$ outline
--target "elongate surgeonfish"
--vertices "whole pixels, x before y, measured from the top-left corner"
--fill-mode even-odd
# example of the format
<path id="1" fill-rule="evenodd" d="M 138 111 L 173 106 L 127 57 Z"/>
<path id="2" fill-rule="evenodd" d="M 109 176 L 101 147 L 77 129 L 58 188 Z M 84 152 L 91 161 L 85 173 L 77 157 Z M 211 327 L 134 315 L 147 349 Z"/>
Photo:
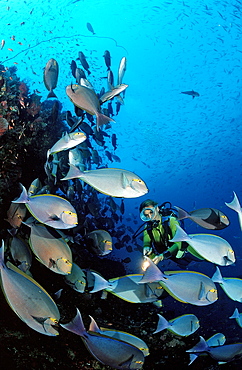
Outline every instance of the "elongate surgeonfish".
<path id="1" fill-rule="evenodd" d="M 109 254 L 112 250 L 112 238 L 110 234 L 107 231 L 98 229 L 99 230 L 94 230 L 87 234 L 85 237 L 87 244 L 95 254 L 103 256 Z"/>
<path id="2" fill-rule="evenodd" d="M 167 329 L 177 335 L 184 336 L 188 336 L 192 334 L 200 327 L 198 318 L 195 315 L 191 314 L 186 314 L 173 319 L 168 321 L 162 315 L 158 314 L 159 319 L 156 330 L 153 334 L 157 333 L 163 330 Z"/>
<path id="3" fill-rule="evenodd" d="M 181 227 L 177 225 L 176 232 L 175 236 L 169 241 L 176 242 L 185 241 L 202 257 L 208 261 L 222 266 L 232 265 L 235 261 L 235 255 L 233 250 L 230 244 L 224 239 L 218 236 L 210 234 L 187 234 Z M 187 249 L 189 250 L 189 246 Z"/>
<path id="4" fill-rule="evenodd" d="M 77 314 L 74 319 L 70 322 L 66 324 L 59 324 L 64 328 L 80 336 L 81 337 L 90 353 L 99 361 L 103 364 L 111 367 L 117 369 L 141 369 L 144 363 L 144 355 L 142 351 L 136 347 L 124 341 L 119 340 L 105 335 L 100 333 L 94 332 L 89 331 L 87 332 L 84 326 L 81 315 L 79 310 L 77 308 Z"/>
<path id="5" fill-rule="evenodd" d="M 52 91 L 56 88 L 58 79 L 59 67 L 57 61 L 53 58 L 51 58 L 47 63 L 44 70 L 44 83 L 48 91 L 50 91 L 47 97 L 47 99 L 53 97 L 53 98 L 57 98 L 56 94 Z"/>
<path id="6" fill-rule="evenodd" d="M 126 70 L 127 66 L 127 61 L 126 57 L 122 57 L 120 61 L 120 62 L 118 70 L 118 76 L 117 85 L 122 84 L 124 74 Z"/>
<path id="7" fill-rule="evenodd" d="M 111 293 L 122 299 L 131 303 L 141 303 L 156 302 L 160 300 L 160 298 L 164 292 L 164 290 L 161 285 L 157 282 L 150 283 L 144 284 L 139 284 L 142 274 L 132 274 L 121 277 L 113 278 L 108 280 L 108 281 L 98 274 L 94 272 L 92 272 L 94 279 L 94 284 L 93 288 L 89 293 L 94 293 L 104 289 L 107 292 Z"/>
<path id="8" fill-rule="evenodd" d="M 73 103 L 74 105 L 84 110 L 88 113 L 96 116 L 96 125 L 98 131 L 99 127 L 111 121 L 115 122 L 113 119 L 101 113 L 100 105 L 99 100 L 95 92 L 89 88 L 87 87 L 75 84 L 73 85 L 68 85 L 66 88 L 66 93 L 67 95 Z"/>
<path id="9" fill-rule="evenodd" d="M 113 329 L 107 328 L 102 328 L 104 327 L 99 328 L 95 320 L 90 316 L 89 317 L 91 318 L 91 322 L 89 327 L 89 331 L 99 333 L 128 343 L 136 347 L 143 352 L 143 353 L 145 357 L 149 355 L 149 349 L 146 343 L 141 339 L 129 333 Z"/>
<path id="10" fill-rule="evenodd" d="M 238 198 L 235 192 L 232 193 L 234 193 L 234 197 L 232 202 L 228 203 L 225 202 L 225 203 L 228 207 L 232 209 L 238 213 L 239 222 L 241 230 L 242 230 L 242 209 Z"/>
<path id="11" fill-rule="evenodd" d="M 218 283 L 219 283 L 222 288 L 229 298 L 235 301 L 242 302 L 242 279 L 238 278 L 230 277 L 232 278 L 226 277 L 222 277 L 220 270 L 217 266 L 216 270 L 212 278 L 213 282 Z"/>
<path id="12" fill-rule="evenodd" d="M 41 223 L 45 224 L 54 228 L 63 229 L 67 229 L 75 227 L 77 224 L 77 215 L 75 210 L 73 206 L 65 199 L 55 195 L 49 194 L 43 194 L 31 196 L 28 196 L 26 189 L 22 184 L 22 192 L 20 196 L 17 200 L 12 201 L 12 203 L 24 203 L 31 214 Z"/>
<path id="13" fill-rule="evenodd" d="M 232 361 L 242 356 L 242 343 L 237 343 L 225 345 L 214 347 L 209 346 L 208 344 L 202 336 L 200 336 L 200 342 L 193 347 L 185 352 L 191 353 L 195 353 L 195 354 L 199 353 L 201 354 L 202 353 L 210 355 L 213 359 L 219 361 L 220 364 Z"/>
<path id="14" fill-rule="evenodd" d="M 98 191 L 107 195 L 115 197 L 128 198 L 134 198 L 142 196 L 148 192 L 146 185 L 142 179 L 132 172 L 127 170 L 112 168 L 105 168 L 93 170 L 85 171 L 80 171 L 76 166 L 70 165 L 69 171 L 65 177 L 60 180 L 66 180 L 76 178 L 80 179 L 87 183 Z"/>
<path id="15" fill-rule="evenodd" d="M 229 220 L 227 216 L 222 212 L 219 210 L 212 208 L 203 208 L 189 212 L 188 212 L 181 208 L 177 206 L 174 207 L 178 210 L 178 215 L 177 219 L 180 220 L 186 219 L 186 218 L 190 219 L 202 227 L 208 229 L 219 230 L 224 228 L 228 226 L 229 224 Z"/>
<path id="16" fill-rule="evenodd" d="M 129 86 L 126 84 L 121 84 L 114 87 L 108 91 L 103 94 L 99 99 L 101 103 L 102 104 L 107 101 L 112 99 L 116 96 L 118 95 L 125 90 Z"/>
<path id="17" fill-rule="evenodd" d="M 65 275 L 70 274 L 72 269 L 72 253 L 70 248 L 63 238 L 60 237 L 58 233 L 54 230 L 50 228 L 49 229 L 43 224 L 38 223 L 33 219 L 31 218 L 26 221 L 26 223 L 31 229 L 29 241 L 32 250 L 40 263 L 44 264 L 48 268 L 54 272 Z"/>
<path id="18" fill-rule="evenodd" d="M 215 285 L 213 281 L 207 276 L 203 274 L 197 272 L 191 271 L 168 271 L 164 273 L 147 257 L 143 257 L 148 263 L 149 265 L 139 283 L 159 282 L 164 289 L 175 299 L 182 302 L 200 306 L 208 305 L 214 303 L 218 298 L 217 294 L 217 290 Z"/>
<path id="19" fill-rule="evenodd" d="M 9 305 L 22 321 L 23 321 L 30 327 L 40 333 L 51 336 L 58 335 L 58 332 L 53 325 L 57 324 L 60 318 L 60 314 L 58 308 L 53 300 L 50 296 L 36 281 L 9 262 L 4 263 L 4 244 L 2 241 L 2 246 L 0 249 L 0 269 L 2 289 L 6 299 Z"/>
<path id="20" fill-rule="evenodd" d="M 82 132 L 74 132 L 70 133 L 65 133 L 65 135 L 56 142 L 52 147 L 52 148 L 47 151 L 47 158 L 51 155 L 52 155 L 61 151 L 67 150 L 73 148 L 86 140 L 86 135 Z"/>
<path id="21" fill-rule="evenodd" d="M 212 347 L 221 346 L 225 343 L 226 339 L 223 333 L 217 333 L 215 334 L 206 340 L 207 343 L 209 347 Z M 190 361 L 188 365 L 189 365 L 194 362 L 196 358 L 200 355 L 199 353 L 195 354 L 196 353 L 191 353 L 189 354 L 190 358 Z"/>

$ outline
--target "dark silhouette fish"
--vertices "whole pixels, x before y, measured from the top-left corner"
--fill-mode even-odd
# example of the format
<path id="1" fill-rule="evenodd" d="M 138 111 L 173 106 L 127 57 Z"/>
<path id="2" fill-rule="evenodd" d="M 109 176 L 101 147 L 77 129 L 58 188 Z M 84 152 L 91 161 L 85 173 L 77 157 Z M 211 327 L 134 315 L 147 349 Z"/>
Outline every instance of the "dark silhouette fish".
<path id="1" fill-rule="evenodd" d="M 94 35 L 95 33 L 93 28 L 91 24 L 88 22 L 86 25 L 88 30 Z"/>
<path id="2" fill-rule="evenodd" d="M 201 95 L 199 93 L 194 91 L 193 89 L 192 91 L 188 91 L 182 92 L 180 93 L 192 96 L 193 100 L 195 97 L 199 97 Z"/>
<path id="3" fill-rule="evenodd" d="M 105 51 L 103 56 L 104 56 L 105 63 L 108 69 L 109 70 L 110 70 L 111 64 L 111 59 L 110 52 L 107 50 Z"/>
<path id="4" fill-rule="evenodd" d="M 83 52 L 80 51 L 78 54 L 78 58 L 80 61 L 83 67 L 88 73 L 89 76 L 92 73 L 89 70 L 89 65 Z"/>

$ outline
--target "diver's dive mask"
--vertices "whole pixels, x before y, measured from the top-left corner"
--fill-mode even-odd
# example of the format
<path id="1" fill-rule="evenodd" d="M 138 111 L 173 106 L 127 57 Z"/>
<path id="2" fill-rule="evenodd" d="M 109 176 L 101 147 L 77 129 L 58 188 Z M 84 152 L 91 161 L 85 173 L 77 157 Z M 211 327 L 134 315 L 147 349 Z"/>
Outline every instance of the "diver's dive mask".
<path id="1" fill-rule="evenodd" d="M 152 221 L 154 220 L 159 213 L 158 211 L 158 207 L 156 206 L 154 207 L 146 207 L 141 211 L 140 216 L 141 220 L 145 222 Z"/>

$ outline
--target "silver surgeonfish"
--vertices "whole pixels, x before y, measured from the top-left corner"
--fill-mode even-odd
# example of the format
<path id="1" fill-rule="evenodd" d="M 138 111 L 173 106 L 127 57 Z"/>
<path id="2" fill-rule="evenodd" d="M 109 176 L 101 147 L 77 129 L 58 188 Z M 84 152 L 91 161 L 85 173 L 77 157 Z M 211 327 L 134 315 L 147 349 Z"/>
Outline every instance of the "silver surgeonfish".
<path id="1" fill-rule="evenodd" d="M 158 314 L 159 319 L 158 322 L 156 331 L 153 334 L 157 333 L 166 329 L 167 329 L 177 335 L 182 336 L 188 336 L 192 334 L 200 327 L 198 318 L 195 315 L 191 314 L 186 314 L 178 317 L 171 320 L 167 321 L 164 316 Z"/>
<path id="2" fill-rule="evenodd" d="M 230 244 L 224 239 L 218 236 L 210 234 L 187 234 L 181 227 L 177 225 L 176 232 L 175 236 L 169 241 L 176 242 L 185 241 L 202 257 L 208 261 L 214 263 L 218 265 L 225 266 L 233 264 L 235 261 L 235 255 L 233 250 Z M 189 252 L 189 247 L 187 249 Z"/>
<path id="3" fill-rule="evenodd" d="M 238 198 L 235 192 L 232 193 L 234 193 L 234 197 L 232 202 L 228 203 L 225 202 L 225 203 L 228 207 L 232 209 L 238 213 L 239 222 L 241 230 L 242 230 L 242 209 Z"/>
<path id="4" fill-rule="evenodd" d="M 235 343 L 226 345 L 222 345 L 215 347 L 210 347 L 203 337 L 201 335 L 200 337 L 200 342 L 194 346 L 194 347 L 189 350 L 185 351 L 189 353 L 202 354 L 207 354 L 213 358 L 213 359 L 218 361 L 220 365 L 221 364 L 232 361 L 232 360 L 240 358 L 242 355 L 242 343 Z"/>
<path id="5" fill-rule="evenodd" d="M 177 206 L 174 207 L 178 210 L 178 215 L 177 219 L 182 220 L 187 218 L 193 221 L 202 227 L 207 229 L 218 230 L 222 229 L 228 226 L 229 226 L 229 219 L 224 213 L 217 209 L 211 208 L 203 208 L 189 212 L 188 212 L 181 208 Z"/>
<path id="6" fill-rule="evenodd" d="M 142 303 L 155 302 L 159 301 L 161 296 L 165 292 L 161 285 L 157 282 L 144 284 L 139 284 L 142 274 L 132 274 L 121 277 L 113 278 L 108 280 L 108 281 L 98 274 L 94 272 L 91 273 L 94 277 L 94 287 L 90 293 L 94 293 L 101 290 L 104 290 L 113 294 L 122 299 L 131 303 Z"/>
<path id="7" fill-rule="evenodd" d="M 225 342 L 226 341 L 226 337 L 221 333 L 217 333 L 215 334 L 206 340 L 207 343 L 209 347 L 211 347 L 222 346 Z M 194 362 L 196 358 L 200 355 L 199 353 L 195 354 L 196 353 L 191 353 L 189 354 L 190 358 L 190 363 L 187 365 L 189 365 Z"/>
<path id="8" fill-rule="evenodd" d="M 53 97 L 53 98 L 57 98 L 56 94 L 52 91 L 56 88 L 58 79 L 59 67 L 57 61 L 53 58 L 51 58 L 47 63 L 44 70 L 44 83 L 48 91 L 50 91 L 47 97 L 47 99 Z"/>
<path id="9" fill-rule="evenodd" d="M 69 171 L 65 177 L 60 180 L 66 180 L 75 178 L 79 178 L 94 188 L 101 193 L 115 197 L 128 198 L 134 198 L 142 196 L 148 192 L 146 185 L 142 179 L 132 172 L 126 170 L 113 168 L 105 168 L 87 171 L 81 171 L 73 165 L 70 165 Z"/>
<path id="10" fill-rule="evenodd" d="M 97 229 L 99 230 L 96 230 L 92 231 L 85 236 L 86 239 L 89 247 L 90 244 L 90 247 L 95 254 L 103 256 L 109 254 L 112 250 L 112 238 L 110 234 L 106 231 Z"/>
<path id="11" fill-rule="evenodd" d="M 66 134 L 54 144 L 51 149 L 48 150 L 47 155 L 47 159 L 49 156 L 64 150 L 70 149 L 78 145 L 86 140 L 86 135 L 82 132 L 74 132 L 70 133 L 64 133 Z"/>
<path id="12" fill-rule="evenodd" d="M 175 299 L 182 302 L 200 306 L 208 305 L 214 303 L 218 299 L 216 286 L 212 280 L 207 276 L 203 274 L 197 272 L 191 271 L 168 271 L 164 274 L 148 257 L 144 257 L 149 264 L 140 282 L 139 283 L 159 282 L 164 289 Z"/>
<path id="13" fill-rule="evenodd" d="M 96 115 L 96 122 L 97 130 L 99 130 L 99 127 L 111 121 L 115 122 L 113 119 L 101 113 L 100 105 L 99 100 L 95 92 L 87 87 L 75 84 L 73 85 L 68 85 L 66 88 L 66 93 L 67 95 L 73 103 L 74 105 L 82 109 L 92 115 Z"/>
<path id="14" fill-rule="evenodd" d="M 242 303 L 242 279 L 238 278 L 230 277 L 222 277 L 220 270 L 217 266 L 216 270 L 212 278 L 213 282 L 218 283 L 219 283 L 222 288 L 228 297 L 231 299 Z"/>
<path id="15" fill-rule="evenodd" d="M 70 274 L 72 269 L 72 253 L 70 248 L 63 238 L 60 237 L 58 233 L 54 230 L 49 229 L 43 224 L 38 223 L 29 219 L 26 223 L 31 229 L 30 237 L 29 240 L 31 248 L 38 260 L 48 268 L 54 272 L 65 275 Z"/>
<path id="16" fill-rule="evenodd" d="M 60 318 L 60 314 L 58 308 L 53 300 L 50 296 L 36 281 L 13 265 L 10 262 L 4 263 L 4 244 L 2 241 L 2 246 L 0 249 L 0 269 L 2 289 L 8 304 L 21 320 L 26 323 L 29 327 L 40 333 L 51 336 L 58 335 L 58 331 L 54 327 L 58 322 Z"/>
<path id="17" fill-rule="evenodd" d="M 22 192 L 20 196 L 17 200 L 12 201 L 12 203 L 24 203 L 31 214 L 35 218 L 41 223 L 45 224 L 54 228 L 63 229 L 67 229 L 75 227 L 78 223 L 77 219 L 77 215 L 75 210 L 73 206 L 65 199 L 55 195 L 49 194 L 43 194 L 31 196 L 28 196 L 26 189 L 22 184 Z"/>
<path id="18" fill-rule="evenodd" d="M 104 335 L 104 334 L 88 331 L 85 329 L 80 312 L 77 308 L 77 314 L 74 319 L 70 322 L 66 324 L 61 324 L 62 327 L 80 336 L 90 353 L 99 361 L 103 364 L 110 366 L 115 369 L 142 369 L 144 362 L 144 355 L 142 351 L 136 347 L 126 342 Z"/>
<path id="19" fill-rule="evenodd" d="M 89 315 L 91 319 L 91 322 L 89 327 L 89 331 L 98 333 L 126 342 L 136 347 L 142 351 L 145 357 L 149 355 L 149 349 L 147 345 L 144 341 L 137 337 L 129 333 L 113 329 L 107 328 L 99 327 L 94 319 Z"/>
<path id="20" fill-rule="evenodd" d="M 23 240 L 17 236 L 13 235 L 14 234 L 10 231 L 11 236 L 12 234 L 12 239 L 9 246 L 10 252 L 13 259 L 18 266 L 19 269 L 26 273 L 30 269 L 32 262 L 32 254 L 30 249 L 27 243 Z"/>

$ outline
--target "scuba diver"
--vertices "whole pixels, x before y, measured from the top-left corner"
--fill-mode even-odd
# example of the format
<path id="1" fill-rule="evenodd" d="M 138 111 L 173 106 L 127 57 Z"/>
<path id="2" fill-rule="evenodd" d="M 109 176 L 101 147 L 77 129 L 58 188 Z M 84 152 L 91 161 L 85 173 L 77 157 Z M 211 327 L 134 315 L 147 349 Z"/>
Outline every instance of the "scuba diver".
<path id="1" fill-rule="evenodd" d="M 146 226 L 143 230 L 143 255 L 148 257 L 156 264 L 165 259 L 171 259 L 182 267 L 186 267 L 191 261 L 200 261 L 204 259 L 186 242 L 170 242 L 169 240 L 173 238 L 176 232 L 177 225 L 180 225 L 175 214 L 170 202 L 165 202 L 159 207 L 158 203 L 150 199 L 149 199 L 142 202 L 139 209 L 140 211 L 140 217 L 142 221 L 146 222 Z"/>

